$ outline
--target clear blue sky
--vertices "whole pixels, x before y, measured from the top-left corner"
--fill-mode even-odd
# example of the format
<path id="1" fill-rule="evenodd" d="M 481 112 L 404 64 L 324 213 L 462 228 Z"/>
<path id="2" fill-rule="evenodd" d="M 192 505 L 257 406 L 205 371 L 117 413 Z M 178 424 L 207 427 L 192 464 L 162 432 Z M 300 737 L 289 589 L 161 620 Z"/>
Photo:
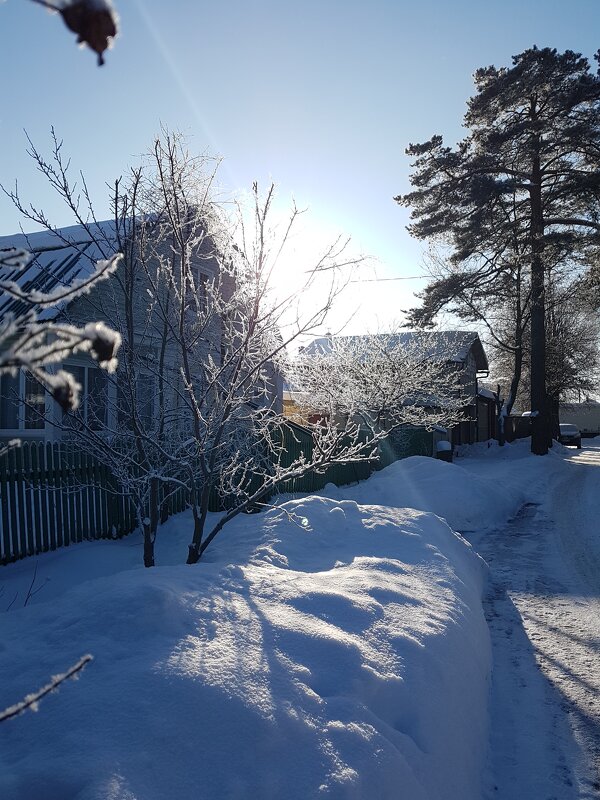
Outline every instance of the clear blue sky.
<path id="1" fill-rule="evenodd" d="M 306 0 L 303 4 L 286 0 L 225 0 L 209 3 L 186 0 L 116 0 L 123 32 L 100 70 L 91 51 L 78 50 L 61 21 L 27 0 L 0 2 L 2 33 L 2 101 L 0 113 L 0 181 L 9 184 L 18 177 L 23 195 L 44 208 L 59 225 L 72 222 L 64 210 L 56 204 L 26 158 L 24 128 L 42 149 L 48 144 L 50 124 L 55 126 L 73 162 L 88 178 L 100 216 L 108 215 L 106 183 L 119 174 L 147 147 L 160 122 L 191 135 L 191 148 L 219 153 L 226 158 L 220 181 L 232 190 L 274 178 L 284 199 L 293 195 L 300 205 L 308 205 L 321 226 L 349 233 L 363 250 L 379 259 L 377 274 L 382 277 L 420 274 L 422 247 L 406 233 L 407 211 L 395 205 L 391 197 L 408 190 L 409 162 L 403 151 L 406 145 L 440 132 L 449 143 L 462 137 L 461 123 L 475 68 L 488 64 L 509 65 L 511 56 L 534 44 L 578 51 L 591 58 L 600 45 L 600 1 L 592 0 L 505 0 L 501 4 L 474 0 L 422 0 L 408 3 L 403 0 Z M 378 298 L 400 309 L 410 304 L 409 293 L 424 282 L 398 281 L 365 286 L 365 302 L 377 306 Z M 0 199 L 0 235 L 17 230 L 20 219 L 4 198 Z"/>

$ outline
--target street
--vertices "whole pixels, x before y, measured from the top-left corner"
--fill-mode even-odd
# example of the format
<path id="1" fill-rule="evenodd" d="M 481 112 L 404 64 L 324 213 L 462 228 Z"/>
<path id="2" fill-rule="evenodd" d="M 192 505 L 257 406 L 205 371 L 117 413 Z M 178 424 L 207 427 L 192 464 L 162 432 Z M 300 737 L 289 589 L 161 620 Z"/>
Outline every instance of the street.
<path id="1" fill-rule="evenodd" d="M 551 488 L 545 503 L 526 503 L 512 522 L 493 533 L 471 535 L 469 540 L 490 565 L 490 580 L 485 609 L 492 639 L 494 664 L 491 694 L 490 761 L 488 767 L 488 797 L 503 800 L 563 800 L 600 798 L 600 444 L 585 445 L 582 451 L 574 451 L 567 464 L 570 473 L 559 478 Z"/>

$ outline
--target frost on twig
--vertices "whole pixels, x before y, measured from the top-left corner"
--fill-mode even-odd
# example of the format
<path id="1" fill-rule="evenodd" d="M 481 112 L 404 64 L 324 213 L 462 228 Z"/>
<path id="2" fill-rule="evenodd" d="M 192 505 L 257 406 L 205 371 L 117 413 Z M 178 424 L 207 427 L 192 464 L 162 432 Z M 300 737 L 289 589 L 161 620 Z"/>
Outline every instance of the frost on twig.
<path id="1" fill-rule="evenodd" d="M 70 301 L 90 291 L 97 283 L 113 274 L 121 258 L 118 254 L 109 259 L 99 261 L 91 275 L 74 281 L 68 286 L 61 286 L 48 293 L 28 288 L 27 281 L 22 284 L 14 280 L 14 272 L 23 270 L 31 261 L 31 254 L 21 248 L 6 248 L 0 251 L 0 297 L 9 298 L 18 303 L 0 318 L 0 374 L 25 369 L 32 373 L 48 390 L 64 410 L 77 408 L 80 387 L 70 374 L 63 370 L 52 374 L 43 368 L 60 362 L 74 353 L 86 352 L 108 371 L 113 372 L 116 367 L 116 355 L 121 343 L 121 336 L 101 322 L 92 322 L 81 328 L 55 321 L 39 320 L 38 310 Z"/>
<path id="2" fill-rule="evenodd" d="M 80 673 L 93 658 L 89 653 L 82 657 L 73 665 L 66 672 L 52 676 L 50 682 L 35 692 L 28 695 L 21 701 L 7 708 L 0 712 L 0 723 L 17 716 L 28 710 L 38 711 L 39 703 L 46 695 L 56 691 L 61 684 L 70 679 L 76 679 Z"/>

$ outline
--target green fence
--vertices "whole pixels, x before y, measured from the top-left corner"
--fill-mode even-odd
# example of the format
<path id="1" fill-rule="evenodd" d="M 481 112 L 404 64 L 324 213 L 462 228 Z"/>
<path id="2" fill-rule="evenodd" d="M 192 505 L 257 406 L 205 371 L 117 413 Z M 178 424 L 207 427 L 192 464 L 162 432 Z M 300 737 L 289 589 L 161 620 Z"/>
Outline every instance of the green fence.
<path id="1" fill-rule="evenodd" d="M 18 447 L 11 448 L 0 457 L 0 563 L 6 563 L 13 560 L 88 539 L 113 538 L 129 533 L 135 525 L 135 515 L 128 498 L 120 495 L 109 471 L 88 453 L 64 444 L 25 443 Z"/>
<path id="2" fill-rule="evenodd" d="M 434 455 L 434 442 L 437 434 L 424 428 L 409 426 L 405 426 L 395 431 L 381 442 L 379 448 L 380 456 L 375 468 L 381 469 L 402 458 L 418 455 L 429 456 Z"/>
<path id="3" fill-rule="evenodd" d="M 278 493 L 308 493 L 321 490 L 328 482 L 339 486 L 353 483 L 368 478 L 374 470 L 379 470 L 400 459 L 414 455 L 432 455 L 434 450 L 434 433 L 418 427 L 405 426 L 384 439 L 380 443 L 378 460 L 371 462 L 362 462 L 338 464 L 329 467 L 322 473 L 310 473 L 302 477 L 283 482 L 278 489 Z M 311 431 L 290 421 L 283 429 L 283 441 L 284 445 L 280 462 L 283 467 L 288 466 L 303 453 L 308 460 L 313 455 L 313 443 Z M 371 447 L 367 445 L 365 436 L 366 452 L 370 452 Z"/>
<path id="4" fill-rule="evenodd" d="M 23 443 L 0 456 L 0 564 L 86 540 L 118 538 L 128 534 L 138 526 L 133 502 L 120 491 L 109 469 L 90 454 L 70 444 L 58 443 Z M 331 465 L 321 473 L 315 472 L 280 483 L 276 493 L 310 493 L 320 490 L 328 483 L 343 485 L 366 479 L 373 471 L 407 455 L 432 454 L 431 434 L 419 429 L 410 429 L 382 444 L 379 461 Z M 286 468 L 303 454 L 309 460 L 313 453 L 313 439 L 310 430 L 290 422 L 281 429 L 282 446 L 279 464 Z M 167 498 L 161 517 L 182 511 L 188 503 L 183 489 L 173 489 L 161 481 L 158 491 Z M 220 498 L 215 487 L 211 493 L 209 507 L 212 512 L 232 507 L 227 498 Z"/>
<path id="5" fill-rule="evenodd" d="M 374 468 L 369 462 L 356 462 L 358 463 L 336 464 L 329 467 L 322 472 L 311 472 L 299 478 L 295 478 L 282 482 L 277 489 L 278 493 L 308 493 L 320 490 L 328 483 L 344 485 L 368 478 Z M 288 467 L 303 454 L 308 461 L 313 457 L 313 439 L 311 431 L 293 422 L 289 422 L 282 428 L 283 446 L 279 462 L 282 467 Z"/>

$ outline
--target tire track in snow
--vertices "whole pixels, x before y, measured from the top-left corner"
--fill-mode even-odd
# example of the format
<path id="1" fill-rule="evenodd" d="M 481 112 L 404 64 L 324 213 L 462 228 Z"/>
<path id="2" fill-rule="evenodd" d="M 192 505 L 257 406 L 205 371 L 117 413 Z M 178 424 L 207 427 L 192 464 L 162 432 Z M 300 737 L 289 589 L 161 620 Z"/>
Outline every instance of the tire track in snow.
<path id="1" fill-rule="evenodd" d="M 600 645 L 597 610 L 598 599 L 591 590 L 583 591 L 569 564 L 580 557 L 577 549 L 571 552 L 561 516 L 553 505 L 550 515 L 535 505 L 526 505 L 505 529 L 479 536 L 474 544 L 490 566 L 490 584 L 485 606 L 492 642 L 494 662 L 490 705 L 491 717 L 489 780 L 488 797 L 500 800 L 593 800 L 600 798 L 599 770 L 600 672 L 597 665 Z M 561 491 L 562 505 L 573 532 L 573 512 Z M 575 468 L 568 481 L 580 488 L 584 476 Z"/>

